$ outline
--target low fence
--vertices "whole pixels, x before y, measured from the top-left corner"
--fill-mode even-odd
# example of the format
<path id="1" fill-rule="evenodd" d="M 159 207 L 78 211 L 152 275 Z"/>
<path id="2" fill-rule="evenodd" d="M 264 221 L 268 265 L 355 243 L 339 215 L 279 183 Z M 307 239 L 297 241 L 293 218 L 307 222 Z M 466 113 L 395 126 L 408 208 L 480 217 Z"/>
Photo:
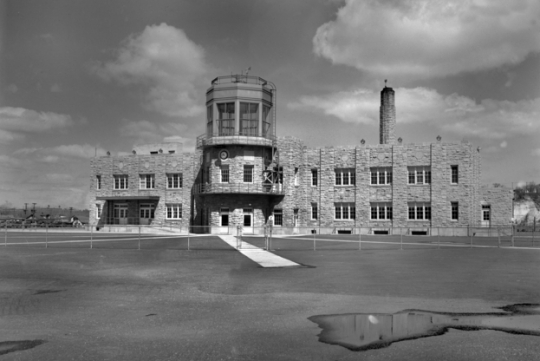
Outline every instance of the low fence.
<path id="1" fill-rule="evenodd" d="M 518 231 L 517 227 L 496 227 L 488 228 L 466 227 L 434 227 L 422 229 L 405 227 L 393 227 L 384 229 L 373 227 L 340 228 L 324 227 L 319 228 L 307 227 L 262 227 L 258 228 L 231 226 L 220 227 L 194 226 L 186 227 L 169 225 L 160 227 L 156 225 L 108 225 L 97 230 L 96 225 L 81 227 L 26 227 L 8 227 L 5 223 L 0 232 L 0 246 L 57 247 L 128 249 L 220 250 L 233 250 L 230 246 L 218 237 L 221 235 L 231 235 L 237 237 L 236 248 L 246 248 L 255 247 L 273 251 L 302 250 L 359 250 L 404 249 L 432 247 L 492 247 L 540 248 L 540 236 L 536 230 Z"/>

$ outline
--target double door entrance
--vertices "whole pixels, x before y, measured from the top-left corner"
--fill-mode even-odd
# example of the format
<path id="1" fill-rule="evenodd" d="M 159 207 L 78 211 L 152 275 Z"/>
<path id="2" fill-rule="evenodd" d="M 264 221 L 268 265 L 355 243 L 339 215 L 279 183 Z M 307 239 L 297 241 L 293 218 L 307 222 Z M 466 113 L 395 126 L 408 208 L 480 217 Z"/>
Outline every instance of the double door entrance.
<path id="1" fill-rule="evenodd" d="M 139 220 L 139 224 L 142 225 L 147 225 L 151 224 L 152 220 L 153 218 L 154 220 L 155 212 L 155 204 L 150 203 L 148 204 L 140 204 L 139 209 L 140 216 Z"/>

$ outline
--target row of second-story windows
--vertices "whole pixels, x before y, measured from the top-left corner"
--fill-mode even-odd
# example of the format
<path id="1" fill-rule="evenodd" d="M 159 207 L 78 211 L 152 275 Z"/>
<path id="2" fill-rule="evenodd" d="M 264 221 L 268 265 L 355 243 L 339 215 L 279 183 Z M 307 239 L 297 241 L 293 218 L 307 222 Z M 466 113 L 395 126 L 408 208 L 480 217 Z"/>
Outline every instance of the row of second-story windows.
<path id="1" fill-rule="evenodd" d="M 254 183 L 254 165 L 243 165 L 243 183 Z M 229 165 L 220 165 L 220 183 L 230 183 L 230 170 Z M 207 169 L 203 177 L 203 181 L 209 182 L 208 175 L 211 170 Z"/>
<path id="2" fill-rule="evenodd" d="M 166 189 L 178 189 L 183 187 L 183 177 L 182 173 L 167 173 L 166 176 Z M 139 174 L 139 189 L 155 189 L 155 174 Z M 129 188 L 129 175 L 114 175 L 113 178 L 114 178 L 113 189 L 116 190 L 123 190 Z M 98 190 L 102 189 L 102 175 L 96 175 L 96 189 Z"/>
<path id="3" fill-rule="evenodd" d="M 178 203 L 167 203 L 165 206 L 165 219 L 182 219 L 182 204 Z M 155 218 L 155 209 L 154 205 L 141 204 L 140 207 L 140 218 L 147 218 L 151 219 Z M 115 204 L 113 211 L 113 218 L 128 218 L 128 208 L 127 204 Z M 102 216 L 102 204 L 96 204 L 96 219 L 100 219 Z"/>
<path id="4" fill-rule="evenodd" d="M 431 166 L 413 166 L 411 167 L 407 167 L 408 177 L 408 184 L 421 185 L 431 184 Z M 390 185 L 392 182 L 392 167 L 370 167 L 370 185 Z M 355 185 L 356 181 L 354 168 L 347 168 L 339 169 L 335 169 L 335 186 L 342 186 Z M 459 179 L 458 166 L 453 164 L 451 167 L 451 175 L 450 184 L 457 184 Z M 318 186 L 319 180 L 318 169 L 314 168 L 311 171 L 311 178 L 310 180 L 311 186 Z M 295 168 L 295 185 L 298 185 L 297 178 L 297 168 Z"/>

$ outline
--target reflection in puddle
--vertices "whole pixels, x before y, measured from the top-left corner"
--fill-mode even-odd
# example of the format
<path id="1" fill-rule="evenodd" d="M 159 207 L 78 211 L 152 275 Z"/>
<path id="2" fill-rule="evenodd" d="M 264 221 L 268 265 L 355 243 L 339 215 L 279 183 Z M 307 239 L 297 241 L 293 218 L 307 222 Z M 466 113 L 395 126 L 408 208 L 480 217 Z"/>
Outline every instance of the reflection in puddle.
<path id="1" fill-rule="evenodd" d="M 319 336 L 319 341 L 342 346 L 355 351 L 387 347 L 392 343 L 407 340 L 444 334 L 450 328 L 468 331 L 483 330 L 494 330 L 517 334 L 540 336 L 540 305 L 519 304 L 499 308 L 507 313 L 448 313 L 417 310 L 406 310 L 393 314 L 353 314 L 312 316 L 309 319 L 323 329 Z"/>

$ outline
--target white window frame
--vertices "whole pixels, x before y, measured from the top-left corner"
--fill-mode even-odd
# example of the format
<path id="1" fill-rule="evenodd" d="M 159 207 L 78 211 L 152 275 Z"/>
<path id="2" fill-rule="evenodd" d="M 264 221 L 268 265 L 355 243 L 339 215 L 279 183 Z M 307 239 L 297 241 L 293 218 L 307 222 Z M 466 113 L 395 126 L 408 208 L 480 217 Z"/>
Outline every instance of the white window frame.
<path id="1" fill-rule="evenodd" d="M 182 204 L 180 203 L 168 203 L 170 204 L 166 204 L 166 208 L 165 211 L 166 215 L 166 219 L 182 219 Z"/>
<path id="2" fill-rule="evenodd" d="M 430 202 L 409 202 L 408 205 L 407 216 L 408 220 L 415 221 L 415 220 L 420 221 L 430 221 L 432 217 L 432 210 Z M 411 210 L 413 210 L 414 218 L 411 218 Z M 421 218 L 418 216 L 421 215 Z"/>
<path id="3" fill-rule="evenodd" d="M 393 212 L 392 203 L 390 202 L 371 202 L 370 205 L 370 219 L 372 220 L 385 221 L 391 221 L 393 218 Z M 373 217 L 374 213 L 375 210 L 375 217 Z M 382 216 L 381 218 L 381 214 L 382 212 Z"/>
<path id="4" fill-rule="evenodd" d="M 155 174 L 140 174 L 139 177 L 139 189 L 155 189 Z"/>
<path id="5" fill-rule="evenodd" d="M 427 185 L 431 184 L 431 166 L 408 166 L 408 185 Z M 414 182 L 411 182 L 411 176 L 413 176 Z M 427 181 L 429 177 L 429 182 Z"/>
<path id="6" fill-rule="evenodd" d="M 370 170 L 370 185 L 379 185 L 384 186 L 391 185 L 392 183 L 392 168 L 390 167 L 371 167 Z M 381 175 L 382 177 L 383 182 L 381 184 Z M 375 177 L 375 182 L 373 182 L 373 181 Z"/>
<path id="7" fill-rule="evenodd" d="M 168 173 L 166 174 L 167 180 L 167 189 L 181 189 L 183 186 L 183 173 Z M 177 186 L 174 185 L 176 184 Z"/>
<path id="8" fill-rule="evenodd" d="M 355 184 L 355 169 L 353 168 L 336 168 L 335 171 L 335 186 L 354 186 Z"/>
<path id="9" fill-rule="evenodd" d="M 356 208 L 354 203 L 350 202 L 338 202 L 334 203 L 334 219 L 340 221 L 345 221 L 354 220 L 356 215 Z"/>
<path id="10" fill-rule="evenodd" d="M 318 186 L 318 169 L 314 169 L 316 168 L 312 169 L 311 170 L 311 186 L 316 187 Z"/>
<path id="11" fill-rule="evenodd" d="M 96 175 L 96 188 L 97 190 L 101 190 L 102 188 L 102 179 L 101 175 Z"/>
<path id="12" fill-rule="evenodd" d="M 114 180 L 113 189 L 116 190 L 123 190 L 128 189 L 129 185 L 129 179 L 128 175 L 121 174 L 123 175 L 114 175 Z"/>
<path id="13" fill-rule="evenodd" d="M 293 182 L 294 186 L 298 186 L 299 184 L 298 175 L 299 177 L 299 169 L 300 168 L 296 167 L 294 169 L 294 178 Z"/>
<path id="14" fill-rule="evenodd" d="M 100 219 L 101 218 L 102 210 L 102 205 L 100 204 L 95 204 L 96 208 L 96 219 Z"/>

